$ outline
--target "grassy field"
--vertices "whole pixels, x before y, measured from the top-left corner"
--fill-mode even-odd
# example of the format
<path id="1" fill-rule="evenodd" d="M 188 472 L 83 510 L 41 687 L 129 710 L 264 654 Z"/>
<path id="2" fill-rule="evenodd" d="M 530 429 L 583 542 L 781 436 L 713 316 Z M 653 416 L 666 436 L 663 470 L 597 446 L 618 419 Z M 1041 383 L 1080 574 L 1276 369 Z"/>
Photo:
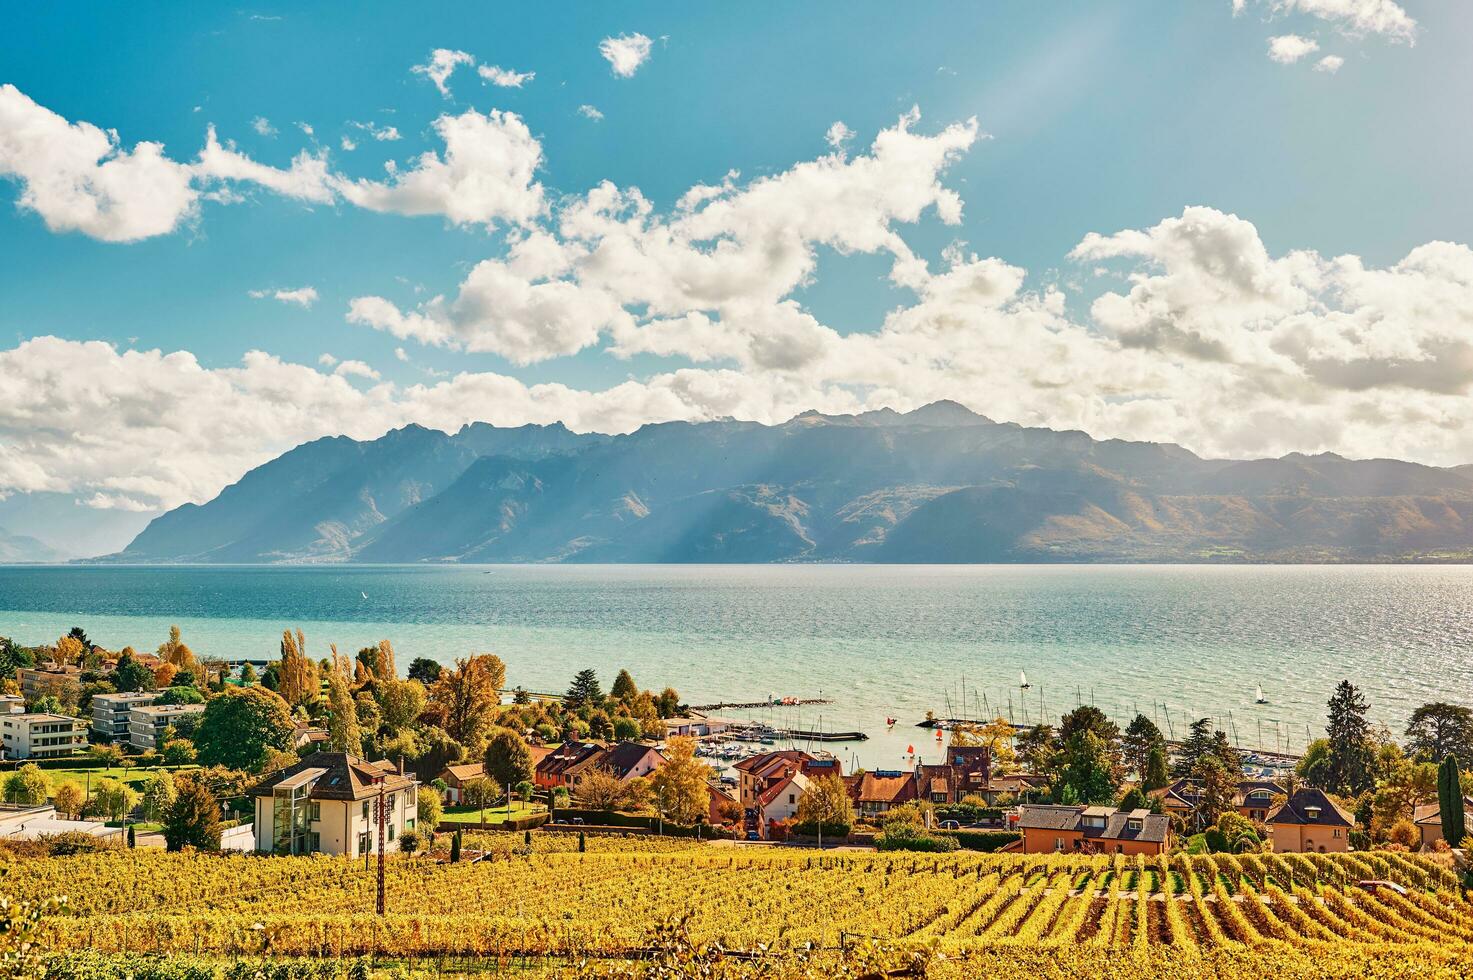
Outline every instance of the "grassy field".
<path id="1" fill-rule="evenodd" d="M 69 782 L 86 791 L 89 781 L 94 786 L 99 779 L 106 778 L 117 779 L 129 785 L 135 790 L 141 792 L 144 784 L 156 768 L 148 769 L 137 767 L 94 767 L 56 768 L 43 770 L 50 782 L 52 793 L 64 782 Z M 169 772 L 175 772 L 198 767 L 192 766 L 170 768 Z"/>
<path id="2" fill-rule="evenodd" d="M 488 853 L 484 862 L 445 864 L 423 856 L 389 861 L 386 916 L 372 914 L 377 879 L 361 862 L 333 858 L 287 859 L 129 852 L 13 862 L 4 887 L 20 897 L 70 894 L 72 913 L 46 922 L 48 940 L 60 947 L 114 955 L 169 953 L 226 957 L 260 955 L 314 959 L 370 956 L 401 961 L 503 962 L 530 958 L 557 975 L 586 960 L 581 977 L 662 948 L 673 957 L 710 957 L 711 944 L 750 955 L 711 976 L 741 976 L 757 960 L 778 962 L 765 976 L 843 976 L 857 950 L 896 963 L 924 962 L 927 975 L 1115 976 L 1436 977 L 1462 976 L 1473 959 L 1473 910 L 1448 863 L 1403 854 L 1190 856 L 1151 859 L 1099 856 L 828 854 L 591 835 L 580 853 L 576 835 L 534 833 L 531 853 L 524 853 L 522 834 L 469 834 L 465 848 Z M 1404 892 L 1356 885 L 1369 879 L 1397 882 Z M 659 926 L 683 922 L 677 934 Z"/>

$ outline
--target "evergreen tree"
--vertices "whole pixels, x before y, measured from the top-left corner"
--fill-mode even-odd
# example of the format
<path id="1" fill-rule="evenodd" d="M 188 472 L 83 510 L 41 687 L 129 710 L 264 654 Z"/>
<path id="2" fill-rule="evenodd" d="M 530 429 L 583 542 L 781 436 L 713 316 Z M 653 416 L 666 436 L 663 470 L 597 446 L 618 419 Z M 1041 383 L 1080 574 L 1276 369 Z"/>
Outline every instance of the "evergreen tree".
<path id="1" fill-rule="evenodd" d="M 1164 737 L 1158 727 L 1148 717 L 1138 713 L 1127 728 L 1122 738 L 1122 748 L 1128 770 L 1136 775 L 1139 779 L 1144 780 L 1147 771 L 1152 750 L 1165 745 Z"/>
<path id="2" fill-rule="evenodd" d="M 135 692 L 152 690 L 156 680 L 151 669 L 134 658 L 126 649 L 119 658 L 114 676 L 114 685 L 119 692 Z"/>
<path id="3" fill-rule="evenodd" d="M 461 857 L 462 833 L 461 829 L 456 829 L 452 836 L 450 854 L 450 859 L 451 863 L 458 863 Z"/>
<path id="4" fill-rule="evenodd" d="M 1166 787 L 1169 783 L 1169 775 L 1164 744 L 1153 747 L 1150 753 L 1142 783 L 1144 789 L 1148 792 Z"/>
<path id="5" fill-rule="evenodd" d="M 1224 767 L 1235 780 L 1242 780 L 1243 770 L 1240 754 L 1231 745 L 1226 734 L 1219 729 L 1213 735 L 1211 754 L 1222 763 Z"/>
<path id="6" fill-rule="evenodd" d="M 1328 704 L 1327 740 L 1329 744 L 1325 768 L 1326 789 L 1341 795 L 1356 796 L 1371 788 L 1375 774 L 1375 749 L 1367 717 L 1368 703 L 1359 690 L 1345 679 L 1337 687 Z"/>
<path id="7" fill-rule="evenodd" d="M 595 671 L 591 668 L 586 668 L 576 675 L 565 697 L 565 702 L 567 706 L 576 710 L 588 706 L 596 705 L 602 702 L 604 696 Z"/>
<path id="8" fill-rule="evenodd" d="M 1439 813 L 1443 839 L 1451 846 L 1456 847 L 1460 845 L 1467 833 L 1461 778 L 1457 758 L 1450 753 L 1438 769 L 1438 791 Z"/>
<path id="9" fill-rule="evenodd" d="M 439 663 L 428 658 L 421 657 L 413 659 L 407 675 L 408 679 L 416 680 L 428 687 L 434 684 L 439 678 L 442 668 Z"/>
<path id="10" fill-rule="evenodd" d="M 622 702 L 629 703 L 640 693 L 628 669 L 621 669 L 610 691 L 610 696 Z"/>
<path id="11" fill-rule="evenodd" d="M 1203 718 L 1191 723 L 1187 737 L 1183 742 L 1171 770 L 1171 775 L 1176 778 L 1190 777 L 1196 769 L 1201 759 L 1212 752 L 1211 719 Z"/>
<path id="12" fill-rule="evenodd" d="M 1192 775 L 1199 783 L 1197 806 L 1193 814 L 1195 823 L 1198 829 L 1216 824 L 1223 813 L 1232 811 L 1234 805 L 1238 779 L 1217 755 L 1210 754 L 1202 757 Z"/>
<path id="13" fill-rule="evenodd" d="M 256 671 L 253 665 L 248 662 L 243 665 L 240 674 L 240 678 L 243 685 L 248 686 L 257 682 L 258 676 Z"/>

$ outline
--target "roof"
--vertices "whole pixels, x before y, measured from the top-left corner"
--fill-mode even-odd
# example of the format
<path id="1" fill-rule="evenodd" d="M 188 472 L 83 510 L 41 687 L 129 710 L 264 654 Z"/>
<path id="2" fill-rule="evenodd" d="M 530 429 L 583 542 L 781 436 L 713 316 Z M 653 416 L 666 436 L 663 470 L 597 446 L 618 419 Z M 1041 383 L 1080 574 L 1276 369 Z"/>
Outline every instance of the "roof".
<path id="1" fill-rule="evenodd" d="M 1162 800 L 1168 808 L 1194 809 L 1198 804 L 1201 791 L 1200 780 L 1189 778 L 1180 778 L 1161 790 L 1152 791 L 1151 795 Z M 1238 782 L 1234 795 L 1234 806 L 1245 807 L 1250 796 L 1260 793 L 1265 794 L 1270 798 L 1285 795 L 1286 791 L 1283 786 L 1273 780 L 1261 779 L 1246 779 Z"/>
<path id="2" fill-rule="evenodd" d="M 768 777 L 787 765 L 816 761 L 809 753 L 796 750 L 783 750 L 759 754 L 737 762 L 733 767 L 739 771 L 762 778 Z"/>
<path id="3" fill-rule="evenodd" d="M 108 703 L 129 703 L 151 701 L 160 696 L 161 692 L 147 691 L 137 691 L 133 692 L 95 693 L 91 701 L 95 704 L 99 702 Z"/>
<path id="4" fill-rule="evenodd" d="M 1418 825 L 1427 824 L 1440 824 L 1440 802 L 1414 808 L 1413 823 Z M 1473 797 L 1464 796 L 1464 805 L 1466 810 L 1473 810 Z"/>
<path id="5" fill-rule="evenodd" d="M 416 784 L 414 777 L 399 772 L 393 763 L 386 760 L 371 762 L 341 752 L 318 752 L 297 763 L 268 777 L 250 791 L 251 796 L 271 796 L 278 786 L 310 784 L 308 799 L 354 801 L 374 797 L 378 791 L 375 779 L 382 777 L 388 792 L 408 789 Z M 296 779 L 307 770 L 320 770 L 314 775 L 300 780 Z"/>
<path id="6" fill-rule="evenodd" d="M 1317 788 L 1307 787 L 1296 791 L 1294 795 L 1268 817 L 1268 823 L 1277 824 L 1355 827 L 1354 817 L 1337 804 L 1323 791 Z M 1312 816 L 1310 810 L 1318 810 Z"/>
<path id="7" fill-rule="evenodd" d="M 915 780 L 910 773 L 881 774 L 866 772 L 862 777 L 858 792 L 859 802 L 898 804 L 915 799 Z"/>
<path id="8" fill-rule="evenodd" d="M 595 755 L 602 752 L 605 747 L 602 743 L 569 741 L 564 743 L 541 760 L 535 767 L 537 774 L 544 777 L 561 777 Z"/>
<path id="9" fill-rule="evenodd" d="M 1154 814 L 1144 809 L 1125 811 L 1103 806 L 1090 806 L 1023 805 L 1020 809 L 1019 829 L 1049 830 L 1080 833 L 1085 839 L 1118 840 L 1134 840 L 1155 843 L 1165 843 L 1170 831 L 1170 818 L 1163 814 Z M 1085 817 L 1099 818 L 1104 822 L 1099 826 L 1086 826 Z"/>
<path id="10" fill-rule="evenodd" d="M 447 766 L 440 777 L 448 783 L 454 781 L 463 784 L 479 778 L 483 778 L 485 774 L 485 768 L 483 762 Z"/>
<path id="11" fill-rule="evenodd" d="M 606 770 L 620 779 L 627 779 L 633 771 L 650 753 L 654 753 L 659 759 L 657 766 L 665 760 L 654 747 L 634 742 L 621 742 L 610 747 L 592 761 L 592 765 L 599 769 Z"/>
<path id="12" fill-rule="evenodd" d="M 135 706 L 131 709 L 131 713 L 138 713 L 148 716 L 155 716 L 160 717 L 172 715 L 196 713 L 205 711 L 205 704 L 169 704 L 165 705 L 153 704 Z"/>
<path id="13" fill-rule="evenodd" d="M 764 808 L 783 794 L 787 793 L 790 787 L 796 786 L 799 794 L 806 793 L 811 783 L 801 772 L 795 772 L 775 782 L 760 794 L 757 800 L 758 809 Z"/>
<path id="14" fill-rule="evenodd" d="M 84 720 L 72 716 L 42 712 L 28 712 L 26 713 L 12 713 L 0 716 L 6 721 L 22 722 L 28 724 L 52 722 L 71 722 L 80 725 L 85 724 Z"/>

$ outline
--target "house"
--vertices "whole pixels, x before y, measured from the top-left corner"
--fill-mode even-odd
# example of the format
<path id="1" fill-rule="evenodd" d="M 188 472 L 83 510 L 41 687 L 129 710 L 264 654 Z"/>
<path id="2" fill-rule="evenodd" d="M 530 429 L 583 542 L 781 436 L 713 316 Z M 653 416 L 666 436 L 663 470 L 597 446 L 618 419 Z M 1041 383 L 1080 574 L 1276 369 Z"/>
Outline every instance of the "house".
<path id="1" fill-rule="evenodd" d="M 460 805 L 463 799 L 464 790 L 467 784 L 485 777 L 485 768 L 483 762 L 476 762 L 449 766 L 439 775 L 438 780 L 446 785 L 444 802 L 448 805 Z"/>
<path id="2" fill-rule="evenodd" d="M 1355 826 L 1354 818 L 1318 788 L 1304 788 L 1298 790 L 1267 818 L 1274 851 L 1283 853 L 1294 852 L 1314 853 L 1345 852 L 1349 850 L 1349 833 Z"/>
<path id="3" fill-rule="evenodd" d="M 723 788 L 712 785 L 709 789 L 709 805 L 708 822 L 714 826 L 724 826 L 734 821 L 739 821 L 741 810 L 740 805 L 734 796 Z"/>
<path id="4" fill-rule="evenodd" d="M 1430 847 L 1443 838 L 1439 803 L 1415 807 L 1413 821 L 1420 834 L 1423 847 Z M 1464 814 L 1473 814 L 1473 797 L 1464 796 Z M 1448 841 L 1449 846 L 1456 848 L 1461 845 L 1461 841 Z M 1469 832 L 1473 834 L 1473 825 L 1469 825 Z"/>
<path id="5" fill-rule="evenodd" d="M 17 667 L 15 675 L 23 696 L 27 702 L 34 702 L 37 698 L 48 695 L 56 696 L 59 700 L 66 700 L 69 693 L 73 700 L 80 694 L 82 669 L 73 665 L 39 665 L 31 668 Z"/>
<path id="6" fill-rule="evenodd" d="M 666 760 L 654 747 L 636 742 L 620 742 L 610 745 L 600 742 L 569 742 L 548 753 L 536 765 L 534 781 L 539 787 L 550 788 L 561 786 L 571 789 L 579 784 L 588 773 L 596 771 L 609 773 L 621 781 L 648 776 Z"/>
<path id="7" fill-rule="evenodd" d="M 858 814 L 864 817 L 874 817 L 884 813 L 897 806 L 917 799 L 918 783 L 914 773 L 906 771 L 877 771 L 862 773 L 847 779 L 846 783 Z"/>
<path id="8" fill-rule="evenodd" d="M 100 740 L 106 742 L 126 742 L 128 738 L 129 715 L 132 709 L 153 704 L 159 696 L 159 692 L 124 692 L 94 695 L 91 702 L 92 716 L 92 733 Z"/>
<path id="9" fill-rule="evenodd" d="M 330 741 L 330 732 L 324 728 L 315 727 L 303 722 L 297 722 L 294 726 L 292 741 L 292 746 L 294 750 L 300 751 L 311 746 L 321 747 Z"/>
<path id="10" fill-rule="evenodd" d="M 1169 851 L 1171 838 L 1170 817 L 1143 809 L 1125 811 L 1106 806 L 1070 806 L 1025 804 L 1021 806 L 1017 829 L 1022 833 L 1022 853 L 1086 852 L 1137 855 L 1160 855 Z"/>
<path id="11" fill-rule="evenodd" d="M 534 782 L 539 788 L 550 789 L 575 785 L 576 771 L 584 764 L 603 752 L 606 747 L 604 743 L 596 742 L 566 741 L 538 762 L 534 772 Z"/>
<path id="12" fill-rule="evenodd" d="M 1032 776 L 993 776 L 991 771 L 990 750 L 985 746 L 952 746 L 945 750 L 944 762 L 937 764 L 918 763 L 914 774 L 917 797 L 939 805 L 954 804 L 969 796 L 977 796 L 991 804 L 1000 796 L 1006 794 L 1015 795 L 1027 786 L 1031 786 Z"/>
<path id="13" fill-rule="evenodd" d="M 1247 779 L 1239 782 L 1234 793 L 1233 806 L 1239 814 L 1257 823 L 1265 823 L 1273 806 L 1274 798 L 1286 796 L 1284 787 L 1274 781 L 1259 779 Z M 1175 781 L 1163 789 L 1154 791 L 1151 795 L 1161 800 L 1165 811 L 1190 825 L 1200 804 L 1201 785 L 1199 780 L 1184 778 Z"/>
<path id="14" fill-rule="evenodd" d="M 0 716 L 0 747 L 6 760 L 55 758 L 70 756 L 86 746 L 85 724 L 79 719 L 65 715 L 46 713 L 11 713 Z"/>
<path id="15" fill-rule="evenodd" d="M 743 808 L 750 811 L 758 809 L 760 797 L 769 787 L 800 771 L 811 778 L 820 778 L 827 775 L 843 776 L 841 762 L 831 757 L 820 758 L 798 750 L 782 750 L 763 753 L 737 762 L 733 767 L 738 773 L 738 799 Z"/>
<path id="16" fill-rule="evenodd" d="M 273 774 L 249 792 L 255 799 L 255 850 L 262 853 L 295 854 L 323 853 L 355 857 L 378 853 L 380 824 L 377 802 L 382 794 L 384 800 L 383 837 L 385 852 L 397 851 L 399 835 L 416 828 L 418 784 L 414 777 L 388 761 L 369 762 L 344 752 L 321 752 Z"/>
<path id="17" fill-rule="evenodd" d="M 128 743 L 138 750 L 160 749 L 164 741 L 167 730 L 182 716 L 204 713 L 204 704 L 148 704 L 134 707 L 129 711 L 128 732 Z"/>
<path id="18" fill-rule="evenodd" d="M 727 730 L 729 723 L 723 719 L 705 718 L 671 718 L 663 720 L 666 738 L 681 736 L 688 737 L 701 737 L 718 734 Z"/>
<path id="19" fill-rule="evenodd" d="M 774 822 L 791 820 L 796 815 L 802 796 L 812 788 L 812 780 L 797 768 L 792 768 L 787 774 L 768 785 L 755 800 L 756 829 L 763 838 L 768 837 L 771 826 Z"/>

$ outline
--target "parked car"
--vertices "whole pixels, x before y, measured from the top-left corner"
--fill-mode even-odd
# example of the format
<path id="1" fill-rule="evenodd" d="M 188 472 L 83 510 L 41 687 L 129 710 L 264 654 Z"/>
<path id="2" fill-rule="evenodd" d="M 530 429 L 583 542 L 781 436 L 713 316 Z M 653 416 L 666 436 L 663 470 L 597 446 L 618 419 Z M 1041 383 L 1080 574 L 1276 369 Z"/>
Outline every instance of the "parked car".
<path id="1" fill-rule="evenodd" d="M 746 832 L 746 840 L 751 842 L 760 841 L 760 836 L 757 831 L 751 830 Z"/>

